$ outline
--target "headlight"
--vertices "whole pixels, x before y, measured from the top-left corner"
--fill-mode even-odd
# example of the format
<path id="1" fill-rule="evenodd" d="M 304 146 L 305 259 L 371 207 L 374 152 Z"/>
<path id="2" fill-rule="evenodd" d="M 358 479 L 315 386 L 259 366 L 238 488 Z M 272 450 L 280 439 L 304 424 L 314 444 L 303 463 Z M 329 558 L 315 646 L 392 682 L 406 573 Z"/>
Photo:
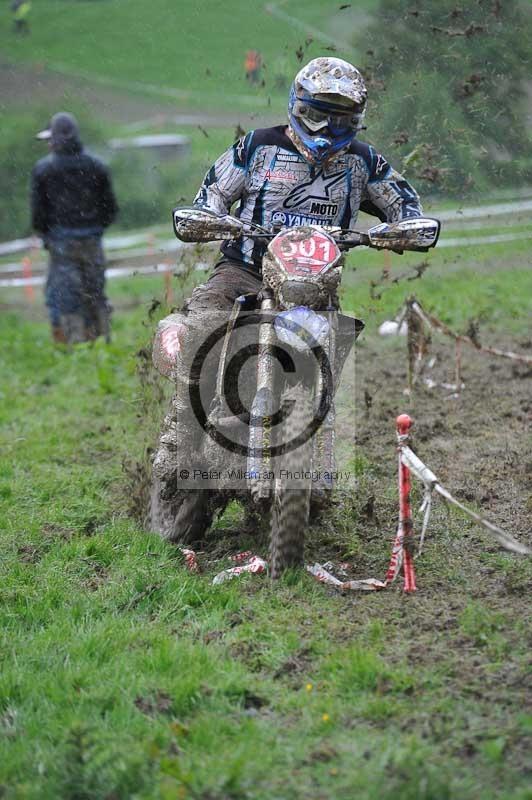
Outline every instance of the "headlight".
<path id="1" fill-rule="evenodd" d="M 293 305 L 302 306 L 311 306 L 317 303 L 319 298 L 320 290 L 316 283 L 301 281 L 295 281 L 285 280 L 280 287 L 279 296 L 282 305 L 287 306 Z"/>
<path id="2" fill-rule="evenodd" d="M 329 331 L 329 324 L 326 318 L 306 307 L 299 306 L 280 313 L 276 317 L 274 321 L 274 329 L 279 340 L 297 350 L 302 351 L 318 346 L 322 346 L 326 343 Z"/>

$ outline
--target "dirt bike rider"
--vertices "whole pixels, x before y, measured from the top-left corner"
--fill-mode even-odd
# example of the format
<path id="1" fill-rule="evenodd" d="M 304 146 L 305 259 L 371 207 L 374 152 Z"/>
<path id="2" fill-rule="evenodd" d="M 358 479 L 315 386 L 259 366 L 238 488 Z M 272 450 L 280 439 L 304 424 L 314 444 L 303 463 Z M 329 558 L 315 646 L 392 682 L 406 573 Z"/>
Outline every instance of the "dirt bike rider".
<path id="1" fill-rule="evenodd" d="M 207 208 L 220 215 L 228 215 L 234 202 L 240 202 L 235 213 L 242 223 L 253 222 L 270 229 L 276 224 L 283 227 L 306 224 L 353 228 L 360 209 L 389 223 L 423 214 L 417 193 L 373 147 L 356 139 L 362 127 L 366 109 L 367 93 L 363 77 L 353 65 L 339 58 L 321 57 L 312 60 L 298 72 L 291 87 L 288 106 L 288 124 L 249 132 L 219 157 L 206 175 L 194 202 L 195 206 Z M 187 349 L 196 335 L 205 335 L 205 318 L 212 314 L 227 319 L 236 297 L 261 291 L 261 260 L 267 245 L 263 241 L 246 237 L 245 233 L 225 242 L 221 248 L 222 258 L 205 284 L 196 287 L 181 314 L 173 314 L 160 323 L 154 346 L 154 360 L 159 369 L 163 358 L 162 336 L 172 336 L 178 371 L 187 369 Z M 193 453 L 197 446 L 191 439 L 191 431 L 183 421 L 188 402 L 188 388 L 179 376 L 171 411 L 166 417 L 153 465 L 154 473 L 163 486 L 162 495 L 168 499 L 175 490 L 178 449 Z M 186 499 L 171 531 L 162 533 L 175 541 L 192 543 L 195 528 L 186 522 Z M 188 228 L 176 234 L 186 241 L 201 240 L 201 232 Z"/>

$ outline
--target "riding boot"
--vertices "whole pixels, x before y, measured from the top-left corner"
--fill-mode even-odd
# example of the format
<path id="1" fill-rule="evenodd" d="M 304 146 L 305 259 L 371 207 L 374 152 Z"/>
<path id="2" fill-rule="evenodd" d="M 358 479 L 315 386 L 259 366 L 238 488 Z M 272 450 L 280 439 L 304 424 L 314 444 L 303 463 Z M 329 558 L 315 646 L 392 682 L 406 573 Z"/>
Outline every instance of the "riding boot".
<path id="1" fill-rule="evenodd" d="M 187 487 L 182 474 L 192 475 L 202 440 L 203 431 L 195 420 L 191 419 L 190 402 L 188 384 L 177 380 L 169 411 L 164 419 L 157 449 L 154 456 L 152 467 L 155 480 L 157 484 L 158 504 L 161 509 L 173 509 L 173 520 L 183 519 L 179 513 L 184 506 L 189 510 L 191 495 L 197 496 L 198 492 Z M 158 531 L 164 538 L 174 542 L 191 543 L 192 536 L 183 536 L 179 525 L 166 525 Z M 192 513 L 194 531 L 200 519 L 196 521 L 197 511 L 196 504 L 192 503 L 193 508 L 186 515 L 187 519 Z M 201 527 L 203 532 L 207 518 Z M 205 515 L 200 514 L 201 521 Z"/>

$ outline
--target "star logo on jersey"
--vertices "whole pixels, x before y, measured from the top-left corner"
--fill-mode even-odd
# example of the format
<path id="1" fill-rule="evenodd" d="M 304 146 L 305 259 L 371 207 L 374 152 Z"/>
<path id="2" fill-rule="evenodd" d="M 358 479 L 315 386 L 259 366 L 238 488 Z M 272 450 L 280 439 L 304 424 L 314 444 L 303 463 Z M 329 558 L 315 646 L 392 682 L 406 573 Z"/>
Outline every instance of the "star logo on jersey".
<path id="1" fill-rule="evenodd" d="M 374 172 L 374 178 L 379 180 L 384 178 L 389 171 L 390 167 L 388 163 L 384 157 L 380 154 L 378 154 Z"/>
<path id="2" fill-rule="evenodd" d="M 245 147 L 245 138 L 241 136 L 236 145 L 236 150 L 237 156 L 239 160 L 243 160 L 243 158 Z"/>
<path id="3" fill-rule="evenodd" d="M 345 180 L 345 171 L 344 171 L 325 177 L 322 169 L 320 170 L 314 178 L 294 188 L 285 199 L 283 203 L 283 207 L 290 209 L 312 200 L 319 201 L 326 203 L 331 201 L 331 189 L 338 184 Z"/>

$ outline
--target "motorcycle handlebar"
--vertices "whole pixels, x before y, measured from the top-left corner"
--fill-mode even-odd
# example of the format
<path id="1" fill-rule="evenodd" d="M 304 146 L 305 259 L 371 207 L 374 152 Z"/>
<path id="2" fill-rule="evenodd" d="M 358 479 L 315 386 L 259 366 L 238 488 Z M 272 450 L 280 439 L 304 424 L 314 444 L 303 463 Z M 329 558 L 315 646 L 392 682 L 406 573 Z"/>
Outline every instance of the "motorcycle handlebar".
<path id="1" fill-rule="evenodd" d="M 383 247 L 373 244 L 368 234 L 361 232 L 352 231 L 348 233 L 340 232 L 329 232 L 341 251 L 344 252 L 359 246 L 364 246 L 371 247 L 375 249 L 383 249 Z M 243 226 L 241 231 L 241 235 L 245 235 L 249 238 L 270 241 L 282 230 L 282 226 L 272 232 L 262 231 L 256 231 L 253 227 Z M 390 246 L 385 248 L 399 254 L 403 254 L 403 250 Z M 410 248 L 413 249 L 422 249 L 420 248 Z"/>
<path id="2" fill-rule="evenodd" d="M 341 250 L 348 250 L 361 245 L 370 246 L 370 240 L 368 235 L 364 233 L 351 231 L 347 233 L 342 231 L 334 232 L 328 232 L 338 245 Z M 261 239 L 267 239 L 272 240 L 283 228 L 277 225 L 272 232 L 262 231 L 258 232 L 251 228 L 244 227 L 242 231 L 248 238 Z"/>
<path id="3" fill-rule="evenodd" d="M 342 251 L 346 251 L 358 246 L 370 246 L 370 240 L 368 235 L 364 233 L 354 232 L 346 234 L 341 234 L 334 236 L 335 240 Z"/>
<path id="4" fill-rule="evenodd" d="M 377 249 L 388 249 L 398 253 L 408 250 L 426 251 L 437 244 L 440 227 L 440 221 L 428 218 L 420 218 L 412 220 L 407 219 L 394 223 L 383 223 L 370 229 L 368 233 L 351 230 L 343 230 L 337 227 L 324 227 L 324 231 L 334 239 L 340 249 L 344 251 L 360 246 L 367 246 Z M 212 241 L 229 238 L 239 238 L 244 235 L 253 239 L 271 240 L 283 229 L 283 225 L 275 225 L 268 229 L 254 222 L 243 223 L 241 219 L 228 214 L 220 216 L 208 208 L 174 208 L 174 229 L 177 237 L 184 241 Z"/>

